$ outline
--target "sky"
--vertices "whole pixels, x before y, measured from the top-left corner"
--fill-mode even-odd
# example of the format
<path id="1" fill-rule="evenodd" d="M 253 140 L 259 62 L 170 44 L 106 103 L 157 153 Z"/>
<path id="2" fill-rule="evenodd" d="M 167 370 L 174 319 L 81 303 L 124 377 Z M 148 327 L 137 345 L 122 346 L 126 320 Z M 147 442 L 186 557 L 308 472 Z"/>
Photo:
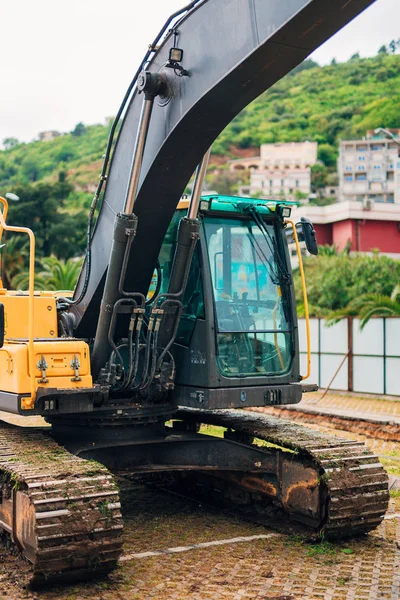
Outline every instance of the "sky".
<path id="1" fill-rule="evenodd" d="M 149 45 L 170 14 L 185 5 L 188 0 L 48 0 L 1 0 L 0 7 L 1 34 L 0 142 L 7 137 L 15 137 L 21 141 L 31 141 L 41 131 L 53 129 L 64 132 L 72 130 L 79 121 L 87 124 L 104 123 L 105 118 L 116 113 L 128 85 Z M 374 55 L 380 46 L 400 37 L 400 0 L 377 0 L 374 4 L 316 51 L 312 57 L 321 64 L 327 64 L 334 58 L 342 62 L 358 51 L 362 57 Z"/>

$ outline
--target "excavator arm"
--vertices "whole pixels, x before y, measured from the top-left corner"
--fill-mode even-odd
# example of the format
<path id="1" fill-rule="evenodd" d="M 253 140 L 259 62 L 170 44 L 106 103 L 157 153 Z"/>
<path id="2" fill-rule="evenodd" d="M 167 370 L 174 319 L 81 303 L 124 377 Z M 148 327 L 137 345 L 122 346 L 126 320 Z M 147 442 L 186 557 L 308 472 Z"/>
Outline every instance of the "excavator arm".
<path id="1" fill-rule="evenodd" d="M 374 0 L 249 0 L 204 0 L 191 3 L 187 12 L 168 23 L 170 27 L 146 56 L 146 63 L 141 66 L 151 73 L 160 73 L 164 82 L 164 90 L 155 100 L 147 137 L 134 208 L 138 221 L 137 233 L 131 247 L 125 282 L 125 289 L 146 294 L 164 236 L 179 199 L 196 166 L 212 143 L 231 120 L 246 106 L 301 62 L 314 50 L 371 4 Z M 124 211 L 135 149 L 136 134 L 140 121 L 143 103 L 143 95 L 134 84 L 120 130 L 107 177 L 107 183 L 91 244 L 92 265 L 89 274 L 86 260 L 75 293 L 75 299 L 80 300 L 69 310 L 74 316 L 76 336 L 88 338 L 94 337 L 112 244 L 112 231 L 116 213 Z M 175 63 L 170 60 L 171 47 L 183 50 L 182 62 Z"/>

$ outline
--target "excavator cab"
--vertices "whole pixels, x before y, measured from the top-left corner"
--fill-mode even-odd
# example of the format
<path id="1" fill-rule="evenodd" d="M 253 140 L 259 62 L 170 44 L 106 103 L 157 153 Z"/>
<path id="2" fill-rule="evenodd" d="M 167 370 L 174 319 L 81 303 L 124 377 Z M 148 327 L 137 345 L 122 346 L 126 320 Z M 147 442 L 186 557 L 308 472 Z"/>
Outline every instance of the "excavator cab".
<path id="1" fill-rule="evenodd" d="M 176 374 L 173 401 L 179 405 L 208 408 L 242 407 L 269 404 L 295 403 L 301 400 L 299 361 L 296 351 L 298 330 L 293 285 L 285 232 L 287 225 L 284 215 L 290 215 L 291 207 L 288 203 L 213 195 L 202 197 L 199 210 L 200 238 L 193 256 L 182 301 L 183 311 L 172 352 L 176 363 Z M 161 278 L 161 293 L 168 290 L 179 220 L 187 207 L 187 201 L 181 201 L 166 235 L 159 258 Z"/>

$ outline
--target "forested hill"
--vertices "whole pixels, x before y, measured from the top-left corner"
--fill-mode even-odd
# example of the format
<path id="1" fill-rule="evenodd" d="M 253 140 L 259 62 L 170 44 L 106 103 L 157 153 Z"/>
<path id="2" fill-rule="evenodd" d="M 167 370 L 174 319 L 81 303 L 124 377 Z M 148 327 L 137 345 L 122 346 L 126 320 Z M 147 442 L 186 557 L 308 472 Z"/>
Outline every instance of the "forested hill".
<path id="1" fill-rule="evenodd" d="M 374 58 L 360 59 L 356 54 L 349 62 L 320 67 L 311 61 L 306 61 L 245 109 L 224 131 L 212 147 L 216 162 L 223 163 L 222 157 L 231 158 L 246 152 L 256 152 L 260 144 L 281 141 L 294 141 L 313 140 L 319 142 L 319 158 L 329 167 L 335 164 L 339 138 L 361 138 L 369 128 L 400 126 L 400 56 L 381 53 Z M 87 205 L 94 185 L 96 185 L 108 134 L 109 126 L 98 125 L 85 127 L 80 123 L 73 132 L 48 142 L 17 143 L 12 138 L 7 140 L 8 149 L 0 151 L 0 193 L 11 191 L 17 186 L 45 181 L 56 181 L 60 171 L 67 173 L 68 181 L 75 187 L 67 203 L 71 207 Z"/>

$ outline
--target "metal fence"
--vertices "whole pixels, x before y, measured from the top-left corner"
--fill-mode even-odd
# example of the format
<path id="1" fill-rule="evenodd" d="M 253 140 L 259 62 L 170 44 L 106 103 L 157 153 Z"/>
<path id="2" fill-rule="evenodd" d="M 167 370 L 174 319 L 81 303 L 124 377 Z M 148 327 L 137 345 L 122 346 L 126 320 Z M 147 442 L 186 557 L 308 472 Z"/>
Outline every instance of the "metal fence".
<path id="1" fill-rule="evenodd" d="M 310 320 L 311 332 L 311 348 L 312 354 L 310 383 L 316 383 L 323 388 L 327 387 L 338 368 L 343 363 L 331 385 L 331 389 L 369 393 L 395 395 L 400 396 L 400 318 L 372 318 L 361 332 L 359 320 L 351 318 L 343 320 L 332 326 L 327 326 L 323 319 L 314 318 Z M 306 372 L 306 348 L 305 320 L 300 318 L 299 323 L 301 361 L 302 372 Z"/>

